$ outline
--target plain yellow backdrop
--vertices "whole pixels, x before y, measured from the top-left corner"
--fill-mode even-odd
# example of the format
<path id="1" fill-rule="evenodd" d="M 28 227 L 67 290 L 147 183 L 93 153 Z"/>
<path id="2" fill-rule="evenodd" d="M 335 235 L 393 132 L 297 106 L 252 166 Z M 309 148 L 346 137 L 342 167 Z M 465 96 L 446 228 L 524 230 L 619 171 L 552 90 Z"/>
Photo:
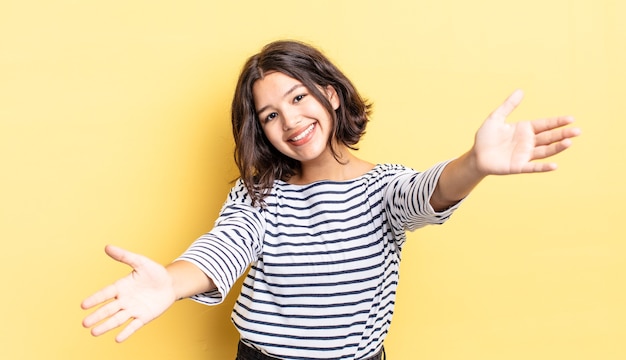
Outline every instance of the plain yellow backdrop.
<path id="1" fill-rule="evenodd" d="M 82 325 L 81 299 L 130 271 L 104 256 L 104 245 L 110 242 L 167 263 L 210 227 L 237 172 L 232 160 L 229 107 L 237 75 L 245 59 L 270 41 L 283 38 L 301 39 L 320 47 L 354 82 L 361 93 L 375 103 L 375 112 L 358 154 L 372 162 L 397 162 L 420 169 L 467 151 L 482 120 L 515 88 L 524 88 L 527 97 L 510 121 L 566 114 L 574 115 L 584 132 L 571 149 L 556 158 L 561 168 L 552 173 L 486 179 L 446 225 L 413 232 L 404 253 L 396 313 L 386 344 L 389 359 L 626 359 L 626 328 L 625 163 L 626 3 L 616 0 L 453 1 L 449 0 L 184 1 L 89 1 L 1 0 L 0 5 L 0 264 L 2 294 L 0 302 L 0 359 L 234 359 L 237 335 L 229 320 L 234 294 L 222 306 L 209 308 L 185 299 L 123 344 L 116 344 L 110 334 L 94 339 Z"/>

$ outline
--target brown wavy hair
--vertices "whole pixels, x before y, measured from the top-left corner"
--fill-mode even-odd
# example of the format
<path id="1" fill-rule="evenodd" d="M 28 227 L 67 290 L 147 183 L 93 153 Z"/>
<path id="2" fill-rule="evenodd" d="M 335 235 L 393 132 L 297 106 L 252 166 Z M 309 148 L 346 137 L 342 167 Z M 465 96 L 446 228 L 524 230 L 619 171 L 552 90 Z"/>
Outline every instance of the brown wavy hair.
<path id="1" fill-rule="evenodd" d="M 232 129 L 235 142 L 234 158 L 246 187 L 254 205 L 264 205 L 263 199 L 269 192 L 275 180 L 287 180 L 301 169 L 299 161 L 289 158 L 274 148 L 264 134 L 255 109 L 253 94 L 253 84 L 270 72 L 280 72 L 301 82 L 329 113 L 332 119 L 334 140 L 353 149 L 364 133 L 371 111 L 372 105 L 360 96 L 351 82 L 331 61 L 318 50 L 302 42 L 281 40 L 268 44 L 257 54 L 250 57 L 245 64 L 238 80 L 231 108 Z M 328 86 L 332 86 L 338 94 L 340 104 L 335 111 L 322 90 Z M 335 158 L 339 160 L 331 138 L 328 143 Z"/>

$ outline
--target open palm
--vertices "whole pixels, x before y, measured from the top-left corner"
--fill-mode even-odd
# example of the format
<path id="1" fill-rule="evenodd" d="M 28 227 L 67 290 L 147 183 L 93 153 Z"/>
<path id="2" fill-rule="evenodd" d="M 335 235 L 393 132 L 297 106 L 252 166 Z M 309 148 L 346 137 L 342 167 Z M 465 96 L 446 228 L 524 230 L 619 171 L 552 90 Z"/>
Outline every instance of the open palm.
<path id="1" fill-rule="evenodd" d="M 81 305 L 85 310 L 100 305 L 102 305 L 83 320 L 84 327 L 92 327 L 92 335 L 97 336 L 128 323 L 116 337 L 116 341 L 120 342 L 126 339 L 141 327 L 160 315 L 173 304 L 176 298 L 171 278 L 166 269 L 159 264 L 145 257 L 114 246 L 107 246 L 106 251 L 109 257 L 133 267 L 133 272 L 95 293 L 83 301 Z"/>
<path id="2" fill-rule="evenodd" d="M 573 122 L 573 118 L 565 116 L 510 123 L 505 122 L 506 118 L 519 104 L 523 97 L 523 92 L 519 90 L 514 93 L 486 119 L 477 132 L 473 150 L 476 156 L 478 169 L 485 174 L 501 175 L 523 173 L 550 171 L 556 169 L 556 164 L 549 162 L 535 162 L 534 160 L 546 159 L 567 149 L 571 144 L 570 138 L 579 135 L 579 129 L 563 127 Z"/>

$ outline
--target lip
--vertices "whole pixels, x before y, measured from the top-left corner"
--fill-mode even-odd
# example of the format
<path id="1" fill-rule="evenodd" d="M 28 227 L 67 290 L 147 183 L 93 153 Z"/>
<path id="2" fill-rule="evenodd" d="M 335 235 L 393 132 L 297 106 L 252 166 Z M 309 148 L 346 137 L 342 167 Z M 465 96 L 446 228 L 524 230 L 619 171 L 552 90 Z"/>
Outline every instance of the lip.
<path id="1" fill-rule="evenodd" d="M 317 127 L 317 123 L 313 123 L 309 125 L 290 135 L 290 136 L 287 140 L 287 142 L 293 145 L 298 146 L 302 145 L 308 142 L 314 134 Z"/>

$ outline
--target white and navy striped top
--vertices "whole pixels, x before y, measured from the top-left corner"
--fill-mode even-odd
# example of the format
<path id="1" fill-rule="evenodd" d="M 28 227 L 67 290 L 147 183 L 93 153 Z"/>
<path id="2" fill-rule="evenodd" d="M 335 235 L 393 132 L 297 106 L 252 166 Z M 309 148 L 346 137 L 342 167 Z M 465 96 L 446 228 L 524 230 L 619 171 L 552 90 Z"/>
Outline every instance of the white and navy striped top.
<path id="1" fill-rule="evenodd" d="M 192 299 L 207 304 L 219 304 L 238 278 L 251 266 L 232 314 L 232 319 L 245 343 L 269 355 L 283 359 L 364 359 L 379 350 L 388 331 L 394 307 L 401 250 L 406 237 L 405 232 L 430 224 L 442 224 L 458 205 L 436 214 L 428 202 L 445 162 L 424 172 L 420 173 L 400 165 L 377 165 L 369 172 L 355 179 L 346 181 L 320 181 L 305 185 L 294 185 L 277 180 L 263 208 L 253 207 L 244 185 L 240 180 L 232 189 L 212 230 L 194 242 L 179 259 L 194 263 L 217 284 L 217 291 L 196 295 Z"/>

